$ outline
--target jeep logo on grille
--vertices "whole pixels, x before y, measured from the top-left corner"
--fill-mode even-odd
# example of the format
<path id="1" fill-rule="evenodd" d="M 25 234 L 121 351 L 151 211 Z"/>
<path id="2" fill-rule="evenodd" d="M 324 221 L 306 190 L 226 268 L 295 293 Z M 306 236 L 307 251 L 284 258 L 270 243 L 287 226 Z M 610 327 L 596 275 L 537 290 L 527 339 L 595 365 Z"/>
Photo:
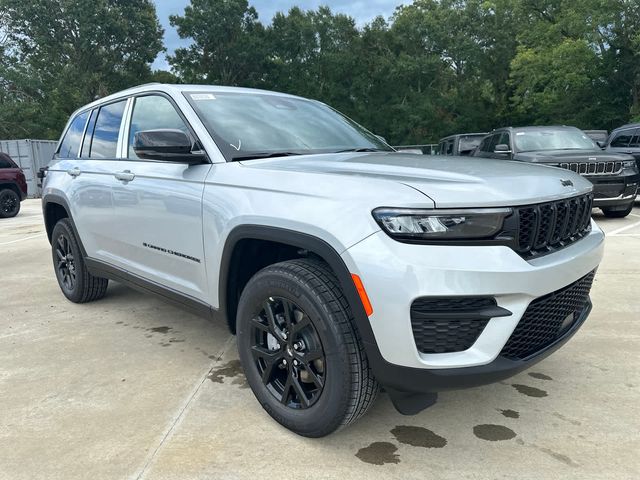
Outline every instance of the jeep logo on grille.
<path id="1" fill-rule="evenodd" d="M 574 186 L 573 182 L 570 180 L 566 180 L 562 179 L 561 181 L 562 185 L 566 187 L 573 186 Z"/>

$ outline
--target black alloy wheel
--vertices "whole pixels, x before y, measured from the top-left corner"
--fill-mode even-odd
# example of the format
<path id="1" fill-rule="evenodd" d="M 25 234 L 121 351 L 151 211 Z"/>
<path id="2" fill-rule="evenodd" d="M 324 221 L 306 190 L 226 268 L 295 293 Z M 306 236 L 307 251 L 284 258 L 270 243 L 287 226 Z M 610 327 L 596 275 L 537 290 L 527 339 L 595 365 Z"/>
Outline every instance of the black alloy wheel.
<path id="1" fill-rule="evenodd" d="M 76 266 L 74 256 L 69 238 L 65 234 L 61 234 L 57 237 L 54 249 L 55 247 L 56 261 L 56 269 L 63 286 L 67 291 L 74 291 L 77 281 L 76 274 Z"/>
<path id="2" fill-rule="evenodd" d="M 271 394 L 282 404 L 293 409 L 305 409 L 311 407 L 319 398 L 324 388 L 326 360 L 320 337 L 309 317 L 295 302 L 282 297 L 269 297 L 263 302 L 262 309 L 251 321 L 251 352 L 263 383 Z"/>
<path id="3" fill-rule="evenodd" d="M 20 209 L 20 199 L 14 191 L 10 189 L 7 189 L 0 191 L 0 218 L 8 218 L 13 217 L 17 215 Z"/>

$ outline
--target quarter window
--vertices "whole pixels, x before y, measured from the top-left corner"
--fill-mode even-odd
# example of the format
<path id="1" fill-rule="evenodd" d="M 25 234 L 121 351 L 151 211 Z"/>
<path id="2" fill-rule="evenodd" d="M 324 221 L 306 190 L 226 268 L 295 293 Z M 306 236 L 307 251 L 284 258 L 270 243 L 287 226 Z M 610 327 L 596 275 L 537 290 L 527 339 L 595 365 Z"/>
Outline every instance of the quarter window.
<path id="1" fill-rule="evenodd" d="M 169 100 L 164 97 L 156 95 L 136 97 L 129 134 L 128 151 L 128 158 L 134 159 L 138 158 L 133 149 L 134 134 L 140 131 L 160 129 L 177 129 L 189 134 L 189 130 L 179 114 Z"/>
<path id="2" fill-rule="evenodd" d="M 610 145 L 611 147 L 620 148 L 628 147 L 630 142 L 633 135 L 633 130 L 624 130 L 626 131 L 619 132 L 616 136 L 612 141 Z"/>
<path id="3" fill-rule="evenodd" d="M 96 122 L 91 144 L 90 153 L 90 158 L 116 158 L 118 136 L 126 101 L 122 101 L 106 105 L 100 108 Z"/>
<path id="4" fill-rule="evenodd" d="M 98 109 L 96 109 L 91 112 L 87 126 L 86 131 L 83 142 L 80 156 L 85 158 L 89 156 L 94 128 L 95 126 Z"/>
<path id="5" fill-rule="evenodd" d="M 80 149 L 80 145 L 85 126 L 89 113 L 87 112 L 83 112 L 75 117 L 72 121 L 62 141 L 57 155 L 61 158 L 77 158 Z"/>

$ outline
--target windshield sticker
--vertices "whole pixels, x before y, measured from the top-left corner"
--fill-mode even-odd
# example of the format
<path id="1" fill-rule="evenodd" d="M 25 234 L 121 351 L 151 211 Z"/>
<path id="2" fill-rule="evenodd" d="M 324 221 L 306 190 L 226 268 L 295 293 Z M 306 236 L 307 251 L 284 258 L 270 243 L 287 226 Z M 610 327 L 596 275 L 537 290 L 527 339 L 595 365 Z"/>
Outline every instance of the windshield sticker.
<path id="1" fill-rule="evenodd" d="M 193 100 L 214 100 L 216 99 L 215 95 L 207 93 L 200 93 L 196 94 L 192 94 L 190 95 Z"/>

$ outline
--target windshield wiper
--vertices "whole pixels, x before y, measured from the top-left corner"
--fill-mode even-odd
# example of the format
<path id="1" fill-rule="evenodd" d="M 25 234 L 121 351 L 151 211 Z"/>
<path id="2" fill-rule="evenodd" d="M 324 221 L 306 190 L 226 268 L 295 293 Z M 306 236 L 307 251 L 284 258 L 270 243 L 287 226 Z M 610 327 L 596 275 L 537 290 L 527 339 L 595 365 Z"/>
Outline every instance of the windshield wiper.
<path id="1" fill-rule="evenodd" d="M 369 147 L 363 147 L 359 148 L 354 148 L 342 150 L 335 152 L 336 153 L 357 152 L 391 152 L 391 150 L 379 148 Z"/>
<path id="2" fill-rule="evenodd" d="M 236 155 L 231 158 L 232 161 L 237 161 L 257 159 L 267 158 L 282 157 L 290 156 L 301 155 L 301 153 L 293 152 L 257 152 L 259 153 L 254 153 L 243 155 Z"/>

